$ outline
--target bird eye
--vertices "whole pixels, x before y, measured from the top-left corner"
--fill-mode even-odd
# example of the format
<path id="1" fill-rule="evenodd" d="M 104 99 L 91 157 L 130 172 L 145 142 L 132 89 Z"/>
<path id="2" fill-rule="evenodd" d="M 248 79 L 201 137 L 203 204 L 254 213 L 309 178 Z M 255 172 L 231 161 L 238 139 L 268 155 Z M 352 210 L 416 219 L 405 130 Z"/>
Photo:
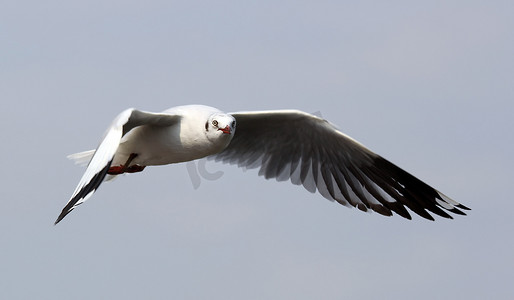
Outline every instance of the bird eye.
<path id="1" fill-rule="evenodd" d="M 212 123 L 213 126 L 217 127 L 218 125 L 218 121 L 217 120 L 213 120 Z"/>
<path id="2" fill-rule="evenodd" d="M 232 128 L 234 128 L 236 124 L 236 123 L 234 120 L 231 124 Z"/>

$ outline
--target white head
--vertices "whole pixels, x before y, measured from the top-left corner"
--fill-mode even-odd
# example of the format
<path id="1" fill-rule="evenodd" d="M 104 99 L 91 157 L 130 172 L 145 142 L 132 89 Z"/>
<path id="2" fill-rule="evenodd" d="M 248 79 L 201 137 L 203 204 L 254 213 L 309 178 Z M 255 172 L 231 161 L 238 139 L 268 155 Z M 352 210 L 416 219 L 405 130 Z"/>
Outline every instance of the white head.
<path id="1" fill-rule="evenodd" d="M 218 140 L 226 140 L 227 144 L 228 144 L 234 135 L 236 127 L 236 121 L 234 117 L 228 114 L 220 113 L 215 113 L 210 115 L 205 124 L 206 135 L 211 141 Z"/>

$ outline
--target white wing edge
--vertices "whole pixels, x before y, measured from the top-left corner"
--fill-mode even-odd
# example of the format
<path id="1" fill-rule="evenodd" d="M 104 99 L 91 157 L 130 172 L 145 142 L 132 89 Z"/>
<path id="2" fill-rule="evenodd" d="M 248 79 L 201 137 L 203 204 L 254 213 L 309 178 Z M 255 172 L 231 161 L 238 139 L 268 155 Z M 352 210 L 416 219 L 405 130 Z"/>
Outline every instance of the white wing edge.
<path id="1" fill-rule="evenodd" d="M 296 114 L 303 115 L 318 119 L 324 120 L 324 119 L 320 117 L 300 110 L 294 109 L 283 109 L 281 110 L 273 110 L 253 111 L 247 111 L 231 112 L 227 113 L 231 115 L 233 114 L 246 115 L 265 115 L 270 114 L 268 115 L 279 114 L 285 114 L 283 113 Z"/>
<path id="2" fill-rule="evenodd" d="M 93 180 L 103 171 L 106 173 L 106 167 L 108 167 L 114 156 L 117 150 L 123 134 L 123 127 L 128 121 L 134 110 L 135 109 L 131 108 L 124 111 L 117 116 L 105 134 L 100 144 L 96 150 L 92 150 L 94 153 L 88 165 L 86 170 L 70 199 L 55 222 L 55 224 L 59 223 L 63 218 L 77 206 L 84 202 L 95 192 L 102 180 L 98 182 L 91 184 Z M 87 151 L 70 155 L 70 158 L 75 160 L 76 162 L 81 163 L 90 155 L 90 151 Z"/>

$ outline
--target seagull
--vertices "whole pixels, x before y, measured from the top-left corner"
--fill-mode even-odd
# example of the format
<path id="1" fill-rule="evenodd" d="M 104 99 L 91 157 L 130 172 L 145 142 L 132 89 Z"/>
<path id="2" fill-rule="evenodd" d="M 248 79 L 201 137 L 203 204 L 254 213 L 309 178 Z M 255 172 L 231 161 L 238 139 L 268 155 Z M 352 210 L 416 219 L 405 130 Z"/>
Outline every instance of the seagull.
<path id="1" fill-rule="evenodd" d="M 141 172 L 148 166 L 163 165 L 190 161 L 206 157 L 248 169 L 260 168 L 259 173 L 267 179 L 274 178 L 278 181 L 290 180 L 294 185 L 301 185 L 311 193 L 319 192 L 323 197 L 349 207 L 355 207 L 363 211 L 374 211 L 382 215 L 391 216 L 393 212 L 407 219 L 412 219 L 408 209 L 426 219 L 435 220 L 430 213 L 452 219 L 448 212 L 461 215 L 469 208 L 453 200 L 367 148 L 357 141 L 340 131 L 328 121 L 320 117 L 297 110 L 278 110 L 225 113 L 215 108 L 201 105 L 176 106 L 159 113 L 146 112 L 131 108 L 120 113 L 110 125 L 97 149 L 73 154 L 69 158 L 83 164 L 88 162 L 86 170 L 71 197 L 54 224 L 59 223 L 66 215 L 93 195 L 103 181 L 111 179 L 121 174 Z"/>

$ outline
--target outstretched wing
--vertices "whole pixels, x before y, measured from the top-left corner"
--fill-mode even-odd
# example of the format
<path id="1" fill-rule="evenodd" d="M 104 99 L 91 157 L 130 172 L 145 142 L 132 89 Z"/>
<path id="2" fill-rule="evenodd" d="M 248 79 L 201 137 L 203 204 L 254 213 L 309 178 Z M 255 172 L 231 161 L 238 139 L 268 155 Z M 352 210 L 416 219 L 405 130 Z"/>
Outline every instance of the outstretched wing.
<path id="1" fill-rule="evenodd" d="M 145 125 L 168 126 L 176 124 L 181 117 L 177 115 L 144 112 L 131 108 L 124 111 L 117 116 L 108 129 L 90 161 L 84 174 L 66 206 L 65 206 L 55 222 L 55 224 L 59 223 L 63 218 L 77 206 L 86 201 L 96 190 L 102 182 L 110 167 L 113 158 L 117 150 L 123 136 L 132 129 L 138 126 Z"/>
<path id="2" fill-rule="evenodd" d="M 412 218 L 405 207 L 427 219 L 434 220 L 429 211 L 445 218 L 452 218 L 445 210 L 457 214 L 466 215 L 458 208 L 467 210 L 468 208 L 451 199 L 365 147 L 340 131 L 324 119 L 300 111 L 283 110 L 281 111 L 242 112 L 232 113 L 237 123 L 237 129 L 231 142 L 225 150 L 215 156 L 215 160 L 235 164 L 240 167 L 251 168 L 260 167 L 259 175 L 263 175 L 266 179 L 275 178 L 279 181 L 290 179 L 293 184 L 302 185 L 310 192 L 318 191 L 321 195 L 330 200 L 339 202 L 343 205 L 356 207 L 364 211 L 370 209 L 383 215 L 390 216 L 394 212 L 410 220 Z"/>

